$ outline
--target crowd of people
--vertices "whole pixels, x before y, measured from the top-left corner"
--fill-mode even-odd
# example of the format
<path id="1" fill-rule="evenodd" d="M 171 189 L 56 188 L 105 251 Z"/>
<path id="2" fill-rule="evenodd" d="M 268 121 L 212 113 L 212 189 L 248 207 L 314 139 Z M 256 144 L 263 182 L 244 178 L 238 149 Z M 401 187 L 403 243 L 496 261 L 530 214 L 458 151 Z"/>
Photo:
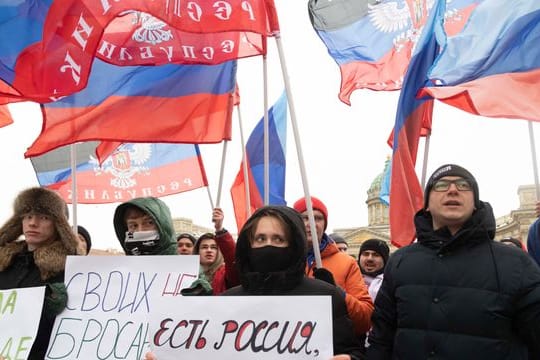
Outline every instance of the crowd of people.
<path id="1" fill-rule="evenodd" d="M 338 234 L 326 234 L 329 212 L 322 200 L 312 196 L 310 210 L 306 198 L 299 198 L 292 206 L 264 206 L 255 211 L 239 231 L 237 241 L 223 226 L 224 214 L 220 207 L 212 210 L 214 231 L 197 236 L 189 233 L 176 234 L 170 210 L 163 200 L 152 197 L 136 198 L 119 205 L 114 212 L 113 225 L 119 243 L 127 256 L 160 255 L 198 255 L 200 266 L 198 278 L 180 293 L 185 296 L 328 295 L 331 300 L 333 359 L 482 359 L 497 360 L 540 359 L 540 218 L 530 228 L 526 247 L 519 239 L 507 238 L 495 242 L 495 220 L 490 204 L 480 199 L 479 184 L 468 170 L 454 164 L 440 166 L 429 178 L 424 193 L 424 207 L 415 215 L 416 241 L 391 253 L 386 241 L 374 238 L 363 241 L 356 257 L 350 256 L 347 242 Z M 55 192 L 42 188 L 31 188 L 21 192 L 14 201 L 13 215 L 0 229 L 0 289 L 45 286 L 46 290 L 38 331 L 28 359 L 44 359 L 55 318 L 67 304 L 64 272 L 67 255 L 88 255 L 92 245 L 90 234 L 80 225 L 75 232 L 70 225 L 66 204 Z M 145 359 L 156 359 L 151 352 Z M 312 233 L 311 220 L 316 232 Z"/>

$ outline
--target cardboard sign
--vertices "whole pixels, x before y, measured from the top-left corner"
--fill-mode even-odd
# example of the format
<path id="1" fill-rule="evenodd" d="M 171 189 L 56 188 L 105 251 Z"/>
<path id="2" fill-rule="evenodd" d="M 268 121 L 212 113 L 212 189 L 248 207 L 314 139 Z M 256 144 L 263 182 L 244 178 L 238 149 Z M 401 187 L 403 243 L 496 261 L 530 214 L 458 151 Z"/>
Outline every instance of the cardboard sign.
<path id="1" fill-rule="evenodd" d="M 329 359 L 333 356 L 332 335 L 332 309 L 330 296 L 206 296 L 202 297 L 185 297 L 173 299 L 167 296 L 157 300 L 150 323 L 150 347 L 158 360 L 197 359 L 247 359 Z"/>
<path id="2" fill-rule="evenodd" d="M 198 277 L 199 267 L 199 256 L 170 256 L 68 256 L 66 265 L 65 280 L 68 293 L 68 301 L 67 308 L 57 316 L 47 352 L 46 359 L 141 359 L 148 350 L 149 329 L 148 322 L 157 306 L 155 300 L 162 298 L 181 298 L 180 290 L 189 286 Z"/>
<path id="3" fill-rule="evenodd" d="M 45 287 L 31 287 L 6 290 L 0 290 L 0 358 L 11 359 L 27 359 L 36 336 L 42 310 L 45 291 Z"/>

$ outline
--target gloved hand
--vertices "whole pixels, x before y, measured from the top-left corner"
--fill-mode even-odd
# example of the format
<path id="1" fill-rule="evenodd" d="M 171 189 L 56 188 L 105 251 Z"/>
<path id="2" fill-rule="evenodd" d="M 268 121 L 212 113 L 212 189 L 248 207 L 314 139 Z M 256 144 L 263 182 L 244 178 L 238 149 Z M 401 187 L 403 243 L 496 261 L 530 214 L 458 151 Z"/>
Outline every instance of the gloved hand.
<path id="1" fill-rule="evenodd" d="M 206 296 L 213 295 L 213 291 L 210 283 L 207 281 L 203 279 L 199 278 L 192 283 L 190 287 L 181 290 L 181 294 L 185 296 Z"/>
<path id="2" fill-rule="evenodd" d="M 336 286 L 336 284 L 333 276 L 331 272 L 324 268 L 315 268 L 313 272 L 313 274 L 316 279 L 324 281 L 332 285 Z"/>
<path id="3" fill-rule="evenodd" d="M 45 290 L 44 309 L 45 313 L 51 315 L 53 318 L 61 312 L 63 311 L 67 304 L 67 290 L 64 283 L 47 283 Z"/>

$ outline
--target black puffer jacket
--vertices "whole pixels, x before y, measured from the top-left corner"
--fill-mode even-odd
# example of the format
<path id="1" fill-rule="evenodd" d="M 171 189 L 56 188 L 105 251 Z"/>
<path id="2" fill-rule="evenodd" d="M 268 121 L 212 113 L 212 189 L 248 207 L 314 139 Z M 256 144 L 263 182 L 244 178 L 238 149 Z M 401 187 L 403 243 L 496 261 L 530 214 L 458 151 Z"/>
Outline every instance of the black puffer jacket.
<path id="1" fill-rule="evenodd" d="M 383 284 L 378 294 L 372 319 L 373 329 L 369 339 L 368 359 L 402 359 L 495 360 L 540 359 L 540 270 L 523 251 L 493 241 L 495 221 L 490 205 L 483 202 L 459 232 L 452 236 L 446 227 L 433 231 L 431 215 L 423 209 L 415 215 L 418 242 L 398 250 L 391 257 L 386 267 Z"/>
<path id="2" fill-rule="evenodd" d="M 245 224 L 238 238 L 236 248 L 236 262 L 240 271 L 241 285 L 228 290 L 222 295 L 329 295 L 332 299 L 333 333 L 334 354 L 349 354 L 354 359 L 361 359 L 363 355 L 359 340 L 354 336 L 352 322 L 348 315 L 343 292 L 334 286 L 319 280 L 308 278 L 304 275 L 304 271 L 306 260 L 306 241 L 305 228 L 301 217 L 294 209 L 284 206 L 266 206 L 256 211 Z M 250 265 L 249 256 L 251 247 L 250 242 L 251 234 L 245 229 L 260 217 L 269 215 L 270 212 L 279 213 L 284 218 L 292 232 L 291 236 L 293 241 L 290 245 L 293 251 L 291 263 L 287 270 L 262 274 L 253 271 Z"/>

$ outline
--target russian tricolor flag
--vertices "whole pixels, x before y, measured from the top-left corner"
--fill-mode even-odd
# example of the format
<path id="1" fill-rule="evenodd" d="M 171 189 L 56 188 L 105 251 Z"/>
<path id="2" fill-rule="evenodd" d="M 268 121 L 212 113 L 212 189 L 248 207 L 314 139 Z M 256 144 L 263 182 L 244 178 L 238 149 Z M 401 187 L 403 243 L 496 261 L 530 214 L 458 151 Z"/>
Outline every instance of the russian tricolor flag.
<path id="1" fill-rule="evenodd" d="M 246 180 L 244 176 L 244 166 L 243 161 L 231 189 L 231 193 L 238 230 L 240 230 L 250 214 L 264 205 L 264 116 L 258 123 L 250 136 L 246 145 L 246 153 L 248 173 L 249 193 L 249 199 L 246 198 Z M 276 205 L 285 205 L 286 150 L 287 97 L 285 91 L 270 110 L 268 115 L 269 129 L 268 137 L 269 145 L 269 177 L 270 189 L 266 189 L 269 193 L 269 204 Z"/>

